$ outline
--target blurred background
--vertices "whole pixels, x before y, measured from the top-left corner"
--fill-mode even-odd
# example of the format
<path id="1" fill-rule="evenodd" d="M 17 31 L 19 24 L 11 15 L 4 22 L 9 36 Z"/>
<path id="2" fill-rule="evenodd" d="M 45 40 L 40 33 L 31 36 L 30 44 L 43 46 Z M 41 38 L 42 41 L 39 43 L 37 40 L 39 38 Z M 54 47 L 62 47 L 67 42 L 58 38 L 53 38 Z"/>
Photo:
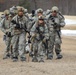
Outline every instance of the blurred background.
<path id="1" fill-rule="evenodd" d="M 50 9 L 51 9 L 51 7 L 55 5 L 59 7 L 60 11 L 65 15 L 76 15 L 76 0 L 0 0 L 0 11 L 4 11 L 4 10 L 9 8 L 15 5 L 17 5 L 15 6 L 19 5 L 23 6 L 28 9 L 29 13 L 32 9 L 36 9 L 40 7 L 45 10 Z"/>

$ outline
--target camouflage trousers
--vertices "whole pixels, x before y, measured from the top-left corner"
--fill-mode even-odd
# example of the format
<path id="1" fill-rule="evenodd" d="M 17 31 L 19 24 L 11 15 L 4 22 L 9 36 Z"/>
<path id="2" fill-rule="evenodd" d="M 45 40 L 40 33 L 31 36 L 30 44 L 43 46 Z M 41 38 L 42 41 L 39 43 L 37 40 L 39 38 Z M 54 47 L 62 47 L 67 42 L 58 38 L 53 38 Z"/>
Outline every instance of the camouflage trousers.
<path id="1" fill-rule="evenodd" d="M 11 48 L 10 49 L 11 41 L 11 37 L 8 37 L 6 34 L 5 37 L 5 41 L 4 39 L 6 46 L 6 47 L 4 55 L 5 56 L 9 54 L 10 54 L 11 50 L 10 52 Z"/>
<path id="2" fill-rule="evenodd" d="M 17 34 L 13 36 L 12 41 L 13 54 L 13 57 L 18 57 L 18 55 L 21 57 L 25 57 L 25 41 L 26 43 L 25 38 L 25 33 L 23 33 L 19 34 L 17 36 Z"/>
<path id="3" fill-rule="evenodd" d="M 54 50 L 53 52 L 55 46 L 55 50 L 56 54 L 59 54 L 61 51 L 61 43 L 62 43 L 61 39 L 57 33 L 55 32 L 54 34 L 53 32 L 49 38 L 48 45 L 48 53 L 52 55 L 54 54 Z"/>
<path id="4" fill-rule="evenodd" d="M 45 53 L 44 52 L 45 48 L 42 42 L 43 41 L 34 40 L 32 47 L 33 46 L 34 57 L 35 56 L 39 59 L 37 60 L 44 59 Z"/>

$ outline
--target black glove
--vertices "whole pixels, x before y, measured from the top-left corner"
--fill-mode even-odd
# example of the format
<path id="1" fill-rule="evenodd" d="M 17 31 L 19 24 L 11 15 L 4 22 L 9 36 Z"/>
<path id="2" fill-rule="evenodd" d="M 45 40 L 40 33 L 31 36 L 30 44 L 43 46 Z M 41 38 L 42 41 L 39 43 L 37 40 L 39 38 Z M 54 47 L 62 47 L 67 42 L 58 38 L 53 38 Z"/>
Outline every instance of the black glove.
<path id="1" fill-rule="evenodd" d="M 30 39 L 31 37 L 31 35 L 28 36 L 29 40 L 28 38 L 28 43 L 31 43 Z"/>
<path id="2" fill-rule="evenodd" d="M 57 23 L 53 23 L 55 24 L 53 26 L 55 30 L 57 27 Z"/>
<path id="3" fill-rule="evenodd" d="M 12 20 L 11 22 L 14 24 L 16 24 L 16 21 Z"/>
<path id="4" fill-rule="evenodd" d="M 30 39 L 29 41 L 28 39 L 28 43 L 31 43 Z"/>
<path id="5" fill-rule="evenodd" d="M 16 24 L 15 28 L 20 29 L 20 25 L 18 24 Z"/>
<path id="6" fill-rule="evenodd" d="M 6 32 L 6 35 L 9 37 L 11 37 L 11 32 Z"/>
<path id="7" fill-rule="evenodd" d="M 31 35 L 29 35 L 28 38 L 31 38 Z"/>
<path id="8" fill-rule="evenodd" d="M 53 26 L 55 30 L 57 27 L 60 27 L 60 25 L 54 22 Z"/>
<path id="9" fill-rule="evenodd" d="M 20 29 L 20 25 L 17 23 L 15 22 L 17 21 L 12 20 L 11 22 L 14 24 L 16 24 L 15 28 Z"/>
<path id="10" fill-rule="evenodd" d="M 51 18 L 52 22 L 55 22 L 55 19 L 53 17 Z"/>
<path id="11" fill-rule="evenodd" d="M 4 33 L 7 35 L 8 35 L 8 32 Z"/>
<path id="12" fill-rule="evenodd" d="M 36 29 L 39 31 L 39 27 L 37 25 Z"/>
<path id="13" fill-rule="evenodd" d="M 53 16 L 51 14 L 50 16 L 50 20 L 51 18 L 52 22 L 55 22 L 55 20 Z"/>

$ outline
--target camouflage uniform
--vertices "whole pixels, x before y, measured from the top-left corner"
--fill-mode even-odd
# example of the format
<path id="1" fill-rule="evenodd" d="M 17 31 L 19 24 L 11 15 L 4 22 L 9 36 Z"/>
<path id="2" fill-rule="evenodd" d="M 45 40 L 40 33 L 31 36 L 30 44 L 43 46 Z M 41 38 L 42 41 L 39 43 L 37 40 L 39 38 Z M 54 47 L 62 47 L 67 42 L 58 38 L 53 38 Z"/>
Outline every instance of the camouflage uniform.
<path id="1" fill-rule="evenodd" d="M 29 26 L 30 30 L 35 23 L 36 22 L 38 21 L 38 17 L 42 15 L 43 15 L 43 11 L 40 7 L 35 13 L 35 15 L 33 16 L 31 15 L 29 16 L 30 22 Z M 41 13 L 39 16 L 38 13 Z"/>
<path id="2" fill-rule="evenodd" d="M 10 55 L 10 50 L 11 38 L 11 34 L 10 23 L 9 16 L 8 18 L 4 17 L 6 18 L 2 19 L 1 24 L 1 29 L 4 34 L 5 34 L 3 40 L 5 41 L 6 47 L 6 48 L 3 59 L 5 59 L 9 57 Z M 7 12 L 4 14 L 8 16 L 9 12 L 8 14 L 9 11 L 8 10 L 4 11 Z"/>
<path id="3" fill-rule="evenodd" d="M 19 54 L 21 61 L 25 61 L 26 57 L 25 59 L 25 47 L 26 41 L 25 36 L 26 38 L 26 33 L 25 28 L 27 27 L 27 23 L 28 21 L 26 17 L 24 15 L 21 17 L 17 15 L 11 20 L 14 21 L 12 20 L 16 21 L 16 23 L 20 24 L 18 26 L 20 27 L 18 28 L 15 26 L 18 25 L 13 23 L 12 27 L 10 27 L 14 30 L 12 31 L 13 39 L 12 37 L 13 50 L 13 58 L 14 60 L 12 61 L 16 61 L 17 58 L 18 60 L 18 54 Z M 22 8 L 21 11 L 23 12 Z"/>
<path id="4" fill-rule="evenodd" d="M 29 17 L 31 21 L 29 21 L 28 28 L 30 31 L 31 29 L 36 22 L 38 21 L 38 17 L 42 15 L 43 15 L 43 10 L 40 8 L 35 11 L 37 12 L 33 12 L 36 14 L 32 16 L 32 15 Z M 34 49 L 32 49 L 33 43 L 31 39 L 31 44 L 32 42 L 31 47 L 31 51 Z M 38 13 L 41 13 L 39 16 Z M 31 52 L 31 53 L 32 53 L 33 52 Z"/>
<path id="5" fill-rule="evenodd" d="M 46 38 L 47 40 L 49 35 L 48 34 L 48 29 L 46 24 L 44 23 L 43 25 L 36 23 L 35 23 L 31 30 L 31 33 L 33 33 L 32 40 L 33 38 L 33 46 L 34 56 L 32 60 L 33 62 L 35 58 L 36 60 L 34 61 L 39 61 L 43 60 L 45 53 L 44 55 L 45 46 L 44 48 L 44 43 L 46 40 Z"/>
<path id="6" fill-rule="evenodd" d="M 1 20 L 5 18 L 5 15 L 3 14 L 1 14 L 0 19 L 0 23 L 1 21 Z"/>
<path id="7" fill-rule="evenodd" d="M 48 54 L 47 58 L 50 59 L 54 58 L 53 57 L 53 50 L 55 44 L 55 51 L 58 59 L 62 58 L 62 55 L 60 54 L 61 50 L 61 42 L 62 44 L 61 35 L 61 27 L 64 27 L 65 25 L 64 19 L 63 16 L 62 16 L 58 13 L 57 14 L 57 16 L 53 17 L 50 13 L 50 15 L 48 19 L 48 23 L 49 35 L 50 35 L 49 40 L 51 40 L 47 43 L 49 43 L 48 46 Z M 56 9 L 57 13 L 58 11 L 58 8 L 57 7 L 53 7 L 52 10 L 53 11 Z"/>

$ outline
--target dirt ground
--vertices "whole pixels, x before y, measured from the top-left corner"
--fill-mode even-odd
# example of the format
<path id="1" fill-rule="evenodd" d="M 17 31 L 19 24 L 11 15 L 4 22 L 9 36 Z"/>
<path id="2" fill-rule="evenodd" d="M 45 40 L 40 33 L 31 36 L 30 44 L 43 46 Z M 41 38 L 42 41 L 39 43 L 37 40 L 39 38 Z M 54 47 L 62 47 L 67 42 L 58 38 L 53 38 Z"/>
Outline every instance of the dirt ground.
<path id="1" fill-rule="evenodd" d="M 31 62 L 31 60 L 30 58 L 28 63 L 28 54 L 27 57 L 27 61 L 25 62 L 17 61 L 19 62 L 12 62 L 12 60 L 10 59 L 4 60 L 2 59 L 5 47 L 5 45 L 3 41 L 2 40 L 3 33 L 0 31 L 0 75 L 76 75 L 76 37 L 72 36 L 62 36 L 62 42 L 63 40 L 62 47 L 62 51 L 63 59 L 59 60 L 56 60 L 56 56 L 54 53 L 54 59 L 52 60 L 45 60 L 45 62 L 43 63 L 35 63 Z"/>
<path id="2" fill-rule="evenodd" d="M 29 62 L 28 63 L 28 54 L 27 57 L 27 61 L 25 62 L 23 62 L 19 61 L 15 63 L 11 61 L 13 60 L 9 59 L 5 60 L 2 59 L 5 47 L 3 40 L 2 42 L 2 37 L 3 33 L 0 32 L 0 75 L 76 75 L 76 37 L 70 37 L 62 36 L 63 43 L 62 45 L 62 49 L 63 59 L 59 60 L 56 60 L 56 56 L 54 54 L 54 59 L 52 60 L 47 60 L 43 63 L 35 63 L 31 62 L 31 58 Z"/>

